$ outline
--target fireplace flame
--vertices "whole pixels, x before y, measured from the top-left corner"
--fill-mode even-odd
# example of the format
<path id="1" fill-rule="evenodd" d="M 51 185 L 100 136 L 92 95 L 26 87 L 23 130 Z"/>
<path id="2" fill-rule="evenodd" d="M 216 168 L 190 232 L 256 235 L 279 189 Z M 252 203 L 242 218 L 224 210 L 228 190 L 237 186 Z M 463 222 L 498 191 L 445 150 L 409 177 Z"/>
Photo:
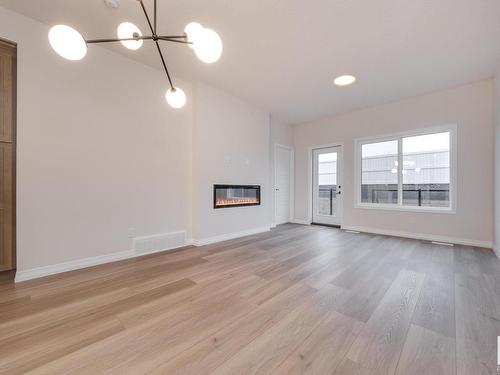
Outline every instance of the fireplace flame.
<path id="1" fill-rule="evenodd" d="M 234 198 L 232 199 L 217 199 L 216 202 L 216 206 L 239 205 L 244 204 L 258 204 L 259 202 L 257 198 Z"/>

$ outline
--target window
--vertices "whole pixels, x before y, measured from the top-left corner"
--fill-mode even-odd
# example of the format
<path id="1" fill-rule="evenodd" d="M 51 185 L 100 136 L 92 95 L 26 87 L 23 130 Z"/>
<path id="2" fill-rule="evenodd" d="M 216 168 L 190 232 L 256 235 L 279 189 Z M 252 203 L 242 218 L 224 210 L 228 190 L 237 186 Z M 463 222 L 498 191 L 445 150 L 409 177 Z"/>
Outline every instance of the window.
<path id="1" fill-rule="evenodd" d="M 398 157 L 398 140 L 392 140 L 390 141 L 362 144 L 362 173 L 361 196 L 361 202 L 369 203 L 398 204 L 398 177 L 397 173 Z"/>
<path id="2" fill-rule="evenodd" d="M 319 190 L 318 209 L 320 215 L 332 215 L 332 212 L 336 212 L 336 200 L 331 199 L 336 196 L 337 190 L 337 152 L 318 154 L 318 186 Z"/>
<path id="3" fill-rule="evenodd" d="M 453 180 L 454 175 L 452 151 L 455 128 L 450 127 L 432 131 L 424 131 L 373 140 L 357 141 L 358 173 L 357 194 L 359 207 L 405 209 L 441 211 L 452 211 L 454 206 L 452 202 L 454 185 Z"/>
<path id="4" fill-rule="evenodd" d="M 337 185 L 337 152 L 334 153 L 320 154 L 318 158 L 318 169 L 319 185 L 322 186 L 328 185 L 326 186 Z"/>
<path id="5" fill-rule="evenodd" d="M 450 187 L 450 132 L 438 133 L 402 138 L 402 145 L 403 167 L 402 171 L 403 205 L 426 207 L 450 207 L 450 201 L 449 197 Z"/>

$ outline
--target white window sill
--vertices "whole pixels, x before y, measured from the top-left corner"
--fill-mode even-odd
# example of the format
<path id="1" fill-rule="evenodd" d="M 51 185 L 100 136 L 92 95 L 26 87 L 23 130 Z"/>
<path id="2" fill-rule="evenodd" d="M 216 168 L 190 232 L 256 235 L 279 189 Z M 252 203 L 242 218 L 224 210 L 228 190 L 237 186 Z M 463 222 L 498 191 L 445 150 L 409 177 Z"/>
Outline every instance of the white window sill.
<path id="1" fill-rule="evenodd" d="M 357 203 L 359 204 L 355 204 L 355 208 L 362 209 L 384 210 L 391 211 L 417 212 L 427 213 L 450 214 L 456 214 L 456 210 L 451 208 L 441 207 L 427 207 L 405 206 L 381 204 Z"/>

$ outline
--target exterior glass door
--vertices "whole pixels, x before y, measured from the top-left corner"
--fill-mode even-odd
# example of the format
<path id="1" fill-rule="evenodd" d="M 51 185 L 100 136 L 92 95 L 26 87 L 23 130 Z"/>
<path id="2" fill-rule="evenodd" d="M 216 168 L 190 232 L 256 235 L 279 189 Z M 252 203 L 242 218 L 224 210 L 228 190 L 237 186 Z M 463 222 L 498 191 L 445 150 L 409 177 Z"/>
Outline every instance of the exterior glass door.
<path id="1" fill-rule="evenodd" d="M 342 150 L 340 146 L 317 149 L 313 149 L 313 223 L 332 225 L 341 225 L 342 211 L 342 183 L 341 179 L 342 155 Z"/>

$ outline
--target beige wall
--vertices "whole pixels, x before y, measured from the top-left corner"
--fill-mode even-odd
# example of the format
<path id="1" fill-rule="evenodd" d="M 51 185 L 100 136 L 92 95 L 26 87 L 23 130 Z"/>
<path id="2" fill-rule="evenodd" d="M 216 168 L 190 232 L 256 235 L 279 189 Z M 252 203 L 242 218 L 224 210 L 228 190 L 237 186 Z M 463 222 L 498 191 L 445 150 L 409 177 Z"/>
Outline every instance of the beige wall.
<path id="1" fill-rule="evenodd" d="M 48 26 L 6 10 L 0 7 L 0 36 L 18 43 L 18 135 L 17 236 L 18 276 L 19 280 L 133 255 L 131 238 L 185 231 L 188 238 L 204 241 L 254 230 L 264 230 L 270 228 L 269 173 L 269 114 L 219 90 L 200 83 L 194 84 L 175 80 L 185 91 L 189 101 L 181 111 L 170 108 L 164 100 L 167 83 L 163 72 L 137 63 L 97 46 L 90 48 L 86 58 L 78 63 L 63 60 L 52 51 L 47 40 Z M 216 183 L 262 184 L 262 205 L 256 207 L 213 210 L 212 186 Z"/>
<path id="2" fill-rule="evenodd" d="M 484 245 L 491 244 L 493 237 L 493 81 L 487 80 L 439 92 L 353 112 L 294 127 L 295 157 L 295 216 L 298 221 L 308 221 L 310 212 L 309 165 L 310 147 L 317 145 L 344 143 L 344 212 L 343 225 L 410 233 L 475 241 Z M 354 208 L 354 140 L 359 138 L 389 134 L 408 130 L 438 126 L 456 123 L 458 130 L 458 165 L 457 208 L 455 214 L 390 211 Z"/>
<path id="3" fill-rule="evenodd" d="M 189 84 L 178 82 L 185 90 L 188 97 L 188 106 L 182 110 L 173 110 L 165 103 L 164 94 L 167 87 L 163 72 L 137 63 L 97 46 L 92 47 L 84 60 L 72 63 L 62 59 L 51 50 L 47 39 L 48 27 L 32 20 L 0 8 L 0 36 L 18 43 L 18 145 L 17 184 L 17 250 L 18 272 L 132 250 L 132 241 L 129 237 L 129 228 L 134 228 L 133 235 L 140 236 L 190 229 L 191 222 L 189 204 L 191 137 L 191 90 Z"/>
<path id="4" fill-rule="evenodd" d="M 270 137 L 272 144 L 277 143 L 288 146 L 293 146 L 293 127 L 277 119 L 271 115 L 270 124 Z"/>
<path id="5" fill-rule="evenodd" d="M 201 244 L 224 238 L 231 235 L 268 230 L 270 226 L 269 177 L 269 114 L 220 90 L 198 82 L 195 86 L 193 141 L 194 158 L 193 163 L 193 178 L 194 198 L 193 225 L 194 231 L 193 238 Z M 213 210 L 213 184 L 251 184 L 261 185 L 261 194 L 262 202 L 261 206 L 239 207 Z"/>
<path id="6" fill-rule="evenodd" d="M 495 73 L 495 94 L 494 98 L 495 114 L 495 134 L 494 138 L 495 142 L 495 164 L 494 168 L 495 170 L 494 174 L 495 180 L 494 186 L 495 214 L 495 248 L 498 255 L 500 256 L 500 65 Z"/>

